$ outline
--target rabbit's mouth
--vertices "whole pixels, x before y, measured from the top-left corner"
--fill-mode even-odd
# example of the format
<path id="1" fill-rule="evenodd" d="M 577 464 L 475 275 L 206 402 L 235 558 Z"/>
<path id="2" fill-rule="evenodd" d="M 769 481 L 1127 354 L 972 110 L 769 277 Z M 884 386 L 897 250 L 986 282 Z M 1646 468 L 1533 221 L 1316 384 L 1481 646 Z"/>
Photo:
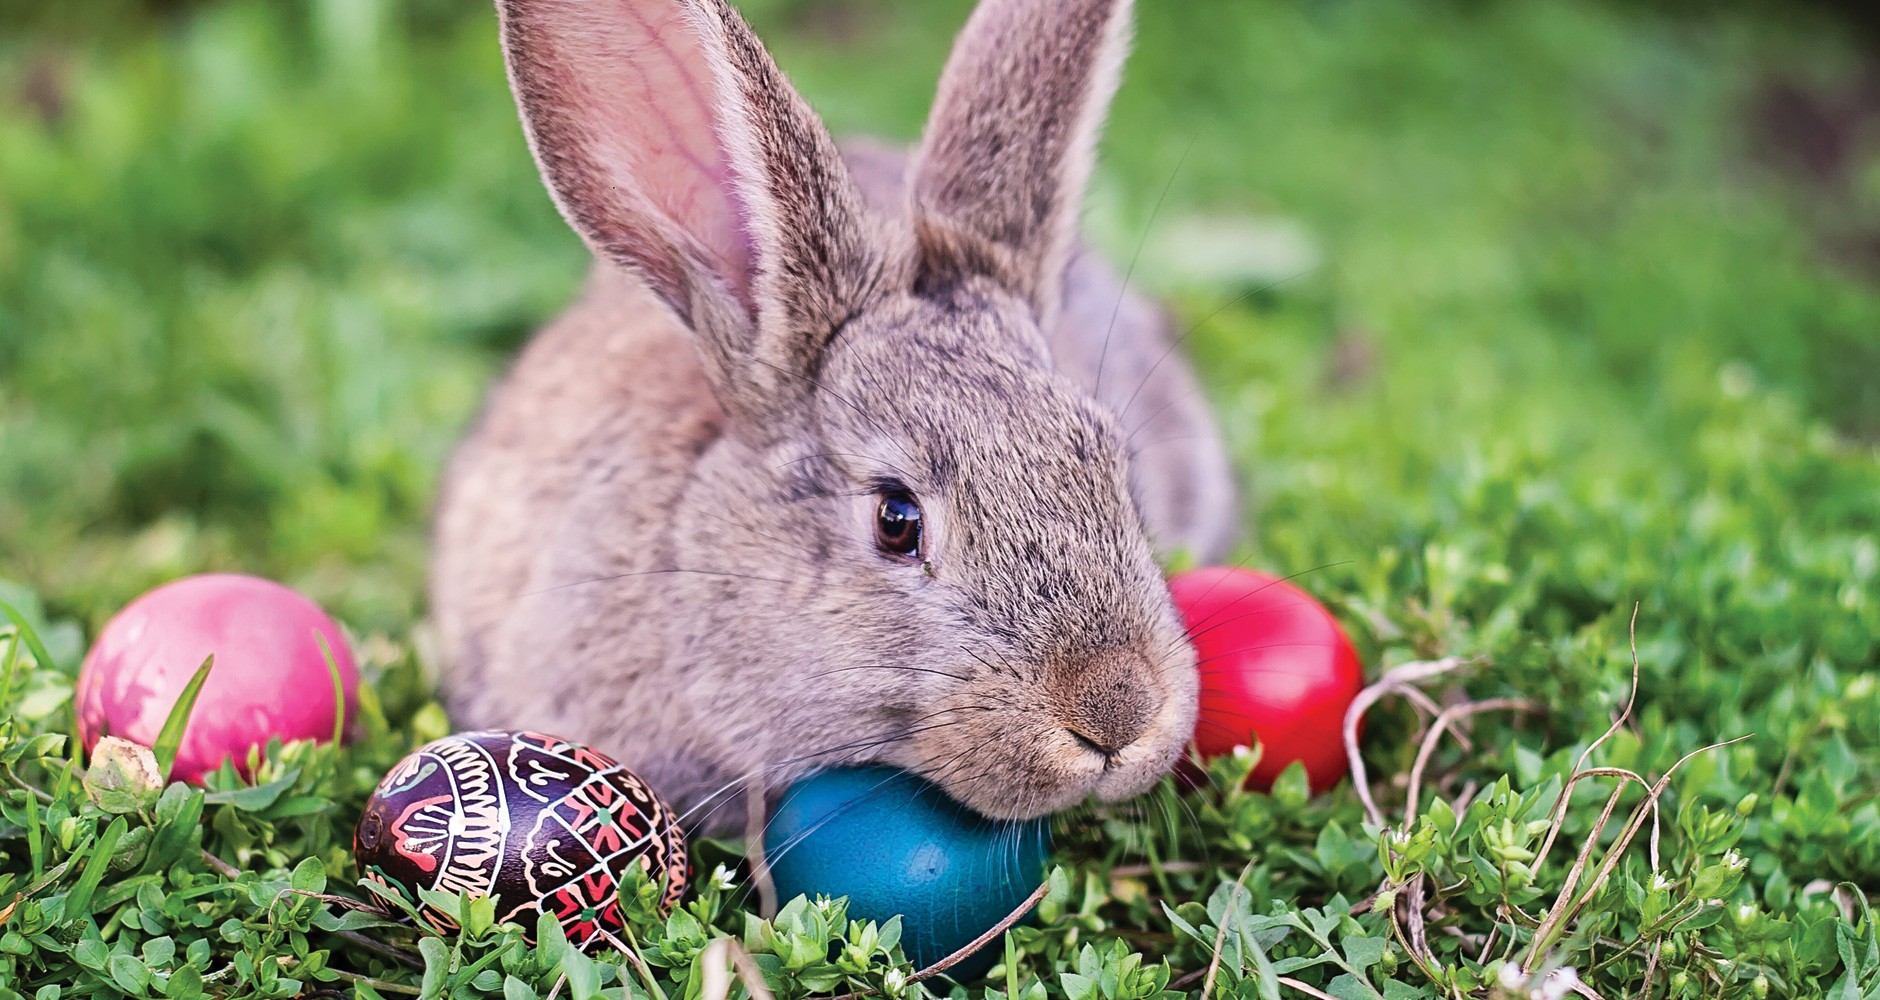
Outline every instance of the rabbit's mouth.
<path id="1" fill-rule="evenodd" d="M 1116 802 L 1145 792 L 1173 767 L 1192 735 L 1195 715 L 1195 693 L 1185 686 L 1153 698 L 1124 698 L 1095 703 L 1071 699 L 1072 711 L 1057 705 L 1044 710 L 1007 690 L 1002 698 L 952 706 L 963 718 L 959 724 L 918 733 L 897 748 L 895 763 L 928 778 L 965 806 L 992 819 L 1028 819 L 1060 811 L 1092 798 Z"/>

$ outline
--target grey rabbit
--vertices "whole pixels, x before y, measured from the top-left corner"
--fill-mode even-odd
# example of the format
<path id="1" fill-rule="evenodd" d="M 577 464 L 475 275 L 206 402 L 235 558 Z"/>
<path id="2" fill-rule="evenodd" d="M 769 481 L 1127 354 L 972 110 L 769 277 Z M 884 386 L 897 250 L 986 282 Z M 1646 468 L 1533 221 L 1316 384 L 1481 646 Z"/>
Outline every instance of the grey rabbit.
<path id="1" fill-rule="evenodd" d="M 449 464 L 438 509 L 432 591 L 449 707 L 459 725 L 537 729 L 589 743 L 620 758 L 686 814 L 689 831 L 722 832 L 745 823 L 744 787 L 771 791 L 814 768 L 874 761 L 913 770 L 984 816 L 1016 819 L 1143 792 L 1169 769 L 1193 734 L 1198 684 L 1194 655 L 1157 561 L 1178 551 L 1215 561 L 1232 545 L 1238 524 L 1233 477 L 1214 420 L 1163 314 L 1076 241 L 1080 202 L 1129 39 L 1129 0 L 982 0 L 955 44 L 919 147 L 838 146 L 726 0 L 498 0 L 503 50 L 528 142 L 558 208 L 598 257 L 583 294 L 525 348 Z"/>

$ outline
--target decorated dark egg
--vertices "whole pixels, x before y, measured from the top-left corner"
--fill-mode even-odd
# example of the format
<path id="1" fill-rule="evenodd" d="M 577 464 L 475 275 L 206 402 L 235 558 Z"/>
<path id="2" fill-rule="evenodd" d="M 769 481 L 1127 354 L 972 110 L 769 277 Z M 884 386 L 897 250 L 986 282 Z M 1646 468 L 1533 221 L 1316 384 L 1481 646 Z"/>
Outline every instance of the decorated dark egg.
<path id="1" fill-rule="evenodd" d="M 456 929 L 448 916 L 419 902 L 419 888 L 494 898 L 498 921 L 515 922 L 532 931 L 541 912 L 554 915 L 570 942 L 586 950 L 617 943 L 624 923 L 616 892 L 627 865 L 640 864 L 654 879 L 665 879 L 664 908 L 669 910 L 683 894 L 690 873 L 685 842 L 672 812 L 645 782 L 611 758 L 585 746 L 540 733 L 486 731 L 449 736 L 427 744 L 403 759 L 381 782 L 370 799 L 355 832 L 355 851 L 362 876 L 399 892 L 441 933 Z"/>

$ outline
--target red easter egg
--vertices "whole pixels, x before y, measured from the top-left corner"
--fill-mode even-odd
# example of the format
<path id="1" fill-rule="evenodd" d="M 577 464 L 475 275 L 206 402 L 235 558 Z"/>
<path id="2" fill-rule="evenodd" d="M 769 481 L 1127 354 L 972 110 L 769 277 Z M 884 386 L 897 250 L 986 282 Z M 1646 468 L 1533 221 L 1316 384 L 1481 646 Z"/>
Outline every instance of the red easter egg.
<path id="1" fill-rule="evenodd" d="M 336 709 L 332 678 L 315 632 L 324 638 L 339 672 L 348 722 L 356 707 L 357 669 L 341 629 L 314 602 L 278 583 L 245 575 L 211 574 L 184 578 L 151 590 L 126 606 L 101 631 L 80 669 L 76 695 L 80 736 L 88 750 L 105 735 L 152 746 L 183 689 L 211 653 L 216 659 L 187 723 L 171 778 L 194 782 L 232 756 L 242 769 L 249 750 L 279 736 L 284 741 L 332 738 Z"/>
<path id="2" fill-rule="evenodd" d="M 1254 787 L 1267 788 L 1290 763 L 1302 760 L 1312 788 L 1322 792 L 1348 773 L 1342 731 L 1344 714 L 1362 687 L 1362 669 L 1355 649 L 1334 617 L 1311 596 L 1284 580 L 1257 571 L 1215 567 L 1181 572 L 1170 579 L 1170 589 L 1197 651 L 1201 685 L 1195 745 L 1203 757 L 1212 758 L 1258 741 L 1263 753 L 1249 780 Z"/>

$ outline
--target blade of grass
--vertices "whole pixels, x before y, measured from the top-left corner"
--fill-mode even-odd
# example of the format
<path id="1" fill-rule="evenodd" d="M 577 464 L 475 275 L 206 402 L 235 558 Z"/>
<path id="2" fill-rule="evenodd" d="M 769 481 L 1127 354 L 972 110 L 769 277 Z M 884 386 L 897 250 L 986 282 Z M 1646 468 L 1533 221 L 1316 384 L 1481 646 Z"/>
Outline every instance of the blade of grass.
<path id="1" fill-rule="evenodd" d="M 0 599 L 0 613 L 4 613 L 16 628 L 18 633 L 41 666 L 51 669 L 56 669 L 58 665 L 24 617 L 14 606 Z"/>
<path id="2" fill-rule="evenodd" d="M 70 917 L 89 914 L 89 908 L 93 894 L 104 877 L 118 841 L 129 830 L 125 817 L 119 816 L 112 822 L 98 841 L 80 876 L 67 895 L 65 906 L 65 916 Z"/>
<path id="3" fill-rule="evenodd" d="M 213 666 L 215 655 L 209 654 L 184 688 L 160 731 L 152 749 L 164 780 L 168 780 L 190 716 L 201 690 Z"/>
<path id="4" fill-rule="evenodd" d="M 10 705 L 21 650 L 25 644 L 19 637 L 25 630 L 16 628 L 15 638 L 8 642 L 4 666 L 0 666 L 0 706 Z M 6 712 L 6 723 L 10 726 L 15 720 L 13 713 Z"/>
<path id="5" fill-rule="evenodd" d="M 26 820 L 25 826 L 32 876 L 36 879 L 43 875 L 45 858 L 44 845 L 42 839 L 42 825 L 39 818 L 37 798 L 30 794 L 24 797 Z"/>
<path id="6" fill-rule="evenodd" d="M 324 635 L 316 629 L 313 634 L 319 646 L 332 683 L 334 698 L 334 718 L 332 738 L 332 745 L 337 746 L 341 743 L 346 723 L 346 711 L 343 680 L 335 659 Z"/>

